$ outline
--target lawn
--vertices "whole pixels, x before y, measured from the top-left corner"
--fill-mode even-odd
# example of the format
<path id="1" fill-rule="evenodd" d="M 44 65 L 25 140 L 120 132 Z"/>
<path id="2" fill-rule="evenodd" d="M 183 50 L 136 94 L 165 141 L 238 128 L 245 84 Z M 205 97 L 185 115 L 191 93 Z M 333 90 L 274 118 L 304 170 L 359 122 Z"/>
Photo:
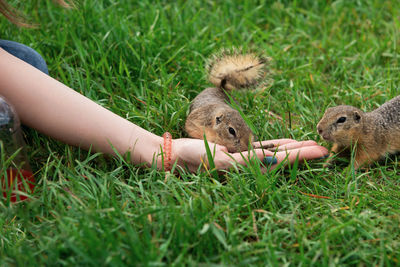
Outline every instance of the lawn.
<path id="1" fill-rule="evenodd" d="M 396 156 L 356 173 L 342 164 L 329 169 L 323 168 L 321 160 L 310 161 L 299 166 L 279 168 L 261 175 L 258 161 L 251 162 L 247 167 L 238 167 L 217 176 L 214 172 L 189 173 L 183 170 L 165 178 L 165 173 L 154 169 L 131 165 L 121 157 L 111 158 L 62 144 L 28 128 L 23 128 L 30 160 L 38 184 L 31 200 L 18 204 L 0 202 L 0 264 L 13 266 L 70 265 L 134 265 L 149 266 L 176 265 L 305 266 L 366 265 L 381 266 L 400 265 L 400 164 Z M 48 1 L 31 0 L 18 5 L 32 22 L 40 24 L 36 29 L 17 28 L 4 19 L 0 21 L 1 38 L 24 43 L 38 50 L 47 61 L 51 75 L 94 101 L 148 130 L 160 135 L 169 130 L 174 138 L 186 137 L 183 129 L 190 101 L 203 89 L 209 86 L 204 69 L 206 59 L 221 48 L 242 46 L 244 50 L 255 48 L 272 58 L 270 83 L 260 90 L 234 93 L 247 119 L 253 124 L 260 139 L 293 138 L 300 140 L 312 140 L 329 147 L 317 134 L 316 125 L 327 107 L 343 104 L 354 105 L 366 111 L 374 109 L 399 93 L 400 77 L 400 2 L 379 0 L 341 1 L 314 0 L 304 1 L 163 1 L 97 0 L 77 1 L 77 9 L 65 10 Z M 280 116 L 282 121 L 267 114 L 266 109 Z"/>

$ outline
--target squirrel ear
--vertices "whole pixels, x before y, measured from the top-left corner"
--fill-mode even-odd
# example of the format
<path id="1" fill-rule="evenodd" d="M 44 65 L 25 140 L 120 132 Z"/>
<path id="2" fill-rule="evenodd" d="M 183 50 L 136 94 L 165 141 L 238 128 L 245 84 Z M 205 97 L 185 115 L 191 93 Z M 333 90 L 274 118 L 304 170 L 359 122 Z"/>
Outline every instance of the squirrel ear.
<path id="1" fill-rule="evenodd" d="M 216 123 L 217 125 L 222 122 L 223 115 L 219 115 L 221 116 L 217 116 L 216 119 Z"/>
<path id="2" fill-rule="evenodd" d="M 354 111 L 353 115 L 354 119 L 354 121 L 358 123 L 359 121 L 360 123 L 361 117 L 361 116 L 359 112 L 358 111 Z"/>

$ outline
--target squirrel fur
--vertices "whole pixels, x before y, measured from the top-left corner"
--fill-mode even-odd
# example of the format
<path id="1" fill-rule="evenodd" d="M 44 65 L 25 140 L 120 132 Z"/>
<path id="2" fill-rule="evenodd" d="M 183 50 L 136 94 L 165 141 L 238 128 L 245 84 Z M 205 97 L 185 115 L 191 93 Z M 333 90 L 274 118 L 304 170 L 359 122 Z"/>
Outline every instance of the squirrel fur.
<path id="1" fill-rule="evenodd" d="M 400 96 L 397 96 L 371 112 L 364 112 L 359 109 L 352 106 L 341 105 L 336 107 L 328 108 L 317 126 L 318 132 L 324 140 L 334 143 L 331 150 L 331 155 L 338 153 L 344 155 L 353 146 L 355 146 L 355 152 L 354 167 L 357 169 L 364 165 L 369 164 L 381 158 L 387 153 L 391 154 L 400 151 Z"/>
<path id="2" fill-rule="evenodd" d="M 238 152 L 248 150 L 249 146 L 249 142 L 253 142 L 253 133 L 238 111 L 232 108 L 229 104 L 229 98 L 227 94 L 232 90 L 254 87 L 261 84 L 264 79 L 267 72 L 267 68 L 268 58 L 259 56 L 254 53 L 250 53 L 244 54 L 237 51 L 224 51 L 219 54 L 212 57 L 207 66 L 208 76 L 209 81 L 214 84 L 215 87 L 205 89 L 192 101 L 187 119 L 185 125 L 185 129 L 190 137 L 202 139 L 205 134 L 207 141 L 226 146 L 229 152 Z"/>

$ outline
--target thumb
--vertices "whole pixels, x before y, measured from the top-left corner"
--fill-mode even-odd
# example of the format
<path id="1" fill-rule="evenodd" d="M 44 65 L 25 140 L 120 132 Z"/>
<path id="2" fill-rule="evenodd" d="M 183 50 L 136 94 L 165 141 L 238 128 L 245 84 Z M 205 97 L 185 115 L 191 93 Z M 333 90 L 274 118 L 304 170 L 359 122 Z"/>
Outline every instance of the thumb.
<path id="1" fill-rule="evenodd" d="M 221 151 L 227 153 L 228 153 L 228 151 L 227 147 L 220 145 L 217 144 L 216 147 L 216 151 Z"/>
<path id="2" fill-rule="evenodd" d="M 228 153 L 228 150 L 226 146 L 225 148 L 225 146 L 214 143 L 208 143 L 208 147 L 210 148 L 211 152 L 212 153 L 219 151 L 221 151 L 227 153 Z"/>

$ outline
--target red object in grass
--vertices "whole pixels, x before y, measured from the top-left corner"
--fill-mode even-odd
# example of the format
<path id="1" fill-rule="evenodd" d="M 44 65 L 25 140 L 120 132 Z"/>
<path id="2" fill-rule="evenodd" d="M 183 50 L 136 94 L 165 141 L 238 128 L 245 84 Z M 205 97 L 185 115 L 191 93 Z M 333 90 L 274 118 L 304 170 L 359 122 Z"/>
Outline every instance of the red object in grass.
<path id="1" fill-rule="evenodd" d="M 4 198 L 8 198 L 7 197 L 10 192 L 11 194 L 10 198 L 11 202 L 15 202 L 18 200 L 22 201 L 27 199 L 28 197 L 24 195 L 19 195 L 17 198 L 17 194 L 13 191 L 17 188 L 16 187 L 15 183 L 17 183 L 17 187 L 19 191 L 26 192 L 29 187 L 29 192 L 27 193 L 32 193 L 35 185 L 34 177 L 31 171 L 25 170 L 19 170 L 12 168 L 7 169 L 7 180 L 5 177 L 1 177 L 1 181 L 3 194 Z"/>

